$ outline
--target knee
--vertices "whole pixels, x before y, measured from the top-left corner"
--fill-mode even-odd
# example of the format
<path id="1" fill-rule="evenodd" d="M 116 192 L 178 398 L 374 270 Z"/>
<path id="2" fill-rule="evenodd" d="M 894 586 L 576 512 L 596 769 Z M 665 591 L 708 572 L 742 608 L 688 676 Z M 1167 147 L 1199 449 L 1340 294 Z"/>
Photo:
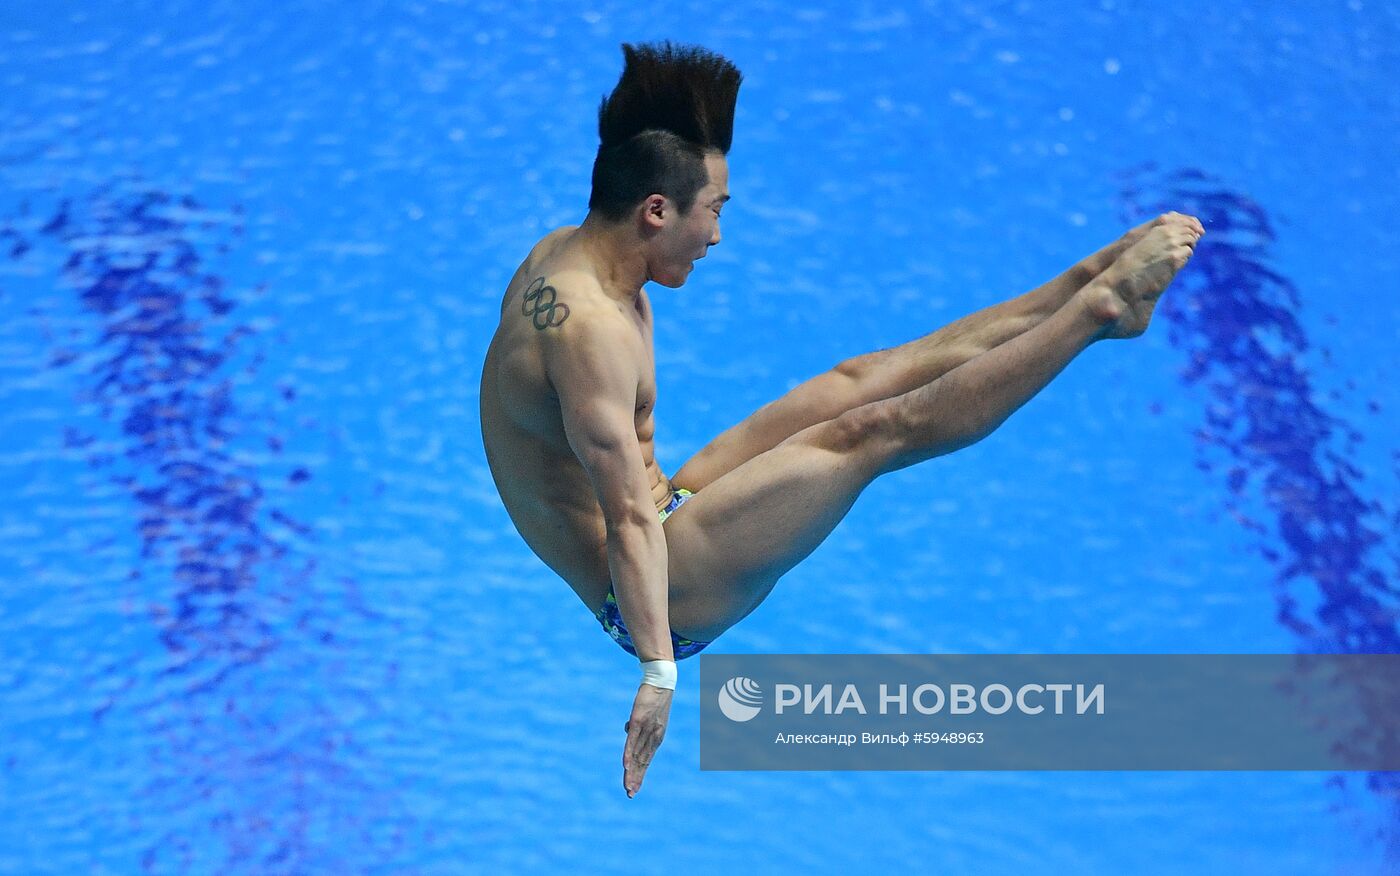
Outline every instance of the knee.
<path id="1" fill-rule="evenodd" d="M 893 451 L 892 438 L 898 434 L 901 412 L 893 400 L 880 400 L 852 408 L 821 424 L 812 436 L 814 444 L 824 450 L 848 456 L 868 457 L 876 461 L 883 455 Z"/>
<path id="2" fill-rule="evenodd" d="M 857 356 L 842 361 L 830 370 L 832 374 L 845 379 L 858 382 L 869 368 L 864 356 Z"/>
<path id="3" fill-rule="evenodd" d="M 877 351 L 859 355 L 843 360 L 830 370 L 832 374 L 837 375 L 853 384 L 859 384 L 868 380 L 876 368 L 882 353 Z"/>

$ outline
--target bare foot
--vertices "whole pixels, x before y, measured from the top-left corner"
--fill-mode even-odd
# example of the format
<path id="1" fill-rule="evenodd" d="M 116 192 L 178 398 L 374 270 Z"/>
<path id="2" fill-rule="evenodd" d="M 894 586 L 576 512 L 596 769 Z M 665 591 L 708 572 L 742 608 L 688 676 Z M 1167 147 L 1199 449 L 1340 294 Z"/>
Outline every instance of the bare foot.
<path id="1" fill-rule="evenodd" d="M 1172 211 L 1160 215 L 1126 232 L 1118 241 L 1119 255 L 1141 240 L 1152 228 L 1171 223 L 1180 223 L 1195 229 L 1198 237 L 1204 235 L 1205 230 L 1198 218 Z"/>
<path id="2" fill-rule="evenodd" d="M 1130 338 L 1139 336 L 1146 330 L 1159 297 L 1191 256 L 1203 231 L 1195 218 L 1176 214 L 1167 214 L 1147 224 L 1140 239 L 1129 247 L 1111 266 L 1080 291 L 1089 310 L 1106 325 L 1101 338 Z"/>

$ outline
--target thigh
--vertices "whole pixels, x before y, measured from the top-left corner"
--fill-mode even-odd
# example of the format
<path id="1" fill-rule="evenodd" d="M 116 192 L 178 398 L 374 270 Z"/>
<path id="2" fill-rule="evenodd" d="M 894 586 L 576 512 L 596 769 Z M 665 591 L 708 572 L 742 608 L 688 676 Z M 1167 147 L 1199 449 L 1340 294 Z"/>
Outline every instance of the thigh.
<path id="1" fill-rule="evenodd" d="M 700 641 L 710 640 L 748 614 L 765 598 L 779 578 L 808 555 L 828 536 L 894 451 L 885 445 L 882 429 L 871 427 L 887 402 L 876 402 L 806 429 L 712 481 L 665 522 L 669 561 L 669 611 L 672 627 L 680 635 Z"/>
<path id="2" fill-rule="evenodd" d="M 671 478 L 673 485 L 698 493 L 718 479 L 805 429 L 832 419 L 868 400 L 861 398 L 853 359 L 802 383 L 778 399 L 764 406 L 717 437 L 687 461 Z"/>

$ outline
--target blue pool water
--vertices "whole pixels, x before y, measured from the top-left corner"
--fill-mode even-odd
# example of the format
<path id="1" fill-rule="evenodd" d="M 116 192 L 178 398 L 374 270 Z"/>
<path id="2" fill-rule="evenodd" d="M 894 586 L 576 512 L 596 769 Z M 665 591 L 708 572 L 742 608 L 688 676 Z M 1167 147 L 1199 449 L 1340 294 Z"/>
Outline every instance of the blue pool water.
<path id="1" fill-rule="evenodd" d="M 10 4 L 0 8 L 0 369 L 0 562 L 0 871 L 18 873 L 424 873 L 736 869 L 846 873 L 888 868 L 986 873 L 1384 873 L 1396 867 L 1393 777 L 1310 773 L 700 773 L 696 667 L 684 664 L 666 746 L 635 801 L 621 794 L 619 759 L 637 669 L 513 532 L 486 470 L 476 419 L 478 372 L 507 278 L 539 235 L 584 215 L 598 98 L 617 81 L 621 42 L 674 37 L 722 51 L 743 69 L 724 241 L 682 290 L 656 290 L 660 461 L 671 472 L 722 428 L 840 358 L 900 342 L 1044 281 L 1159 209 L 1186 209 L 1208 220 L 1208 238 L 1143 340 L 1096 347 L 982 445 L 876 482 L 829 541 L 713 649 L 719 652 L 1265 652 L 1397 649 L 1400 362 L 1400 164 L 1400 14 L 1391 4 L 1099 3 L 748 4 L 220 3 Z"/>

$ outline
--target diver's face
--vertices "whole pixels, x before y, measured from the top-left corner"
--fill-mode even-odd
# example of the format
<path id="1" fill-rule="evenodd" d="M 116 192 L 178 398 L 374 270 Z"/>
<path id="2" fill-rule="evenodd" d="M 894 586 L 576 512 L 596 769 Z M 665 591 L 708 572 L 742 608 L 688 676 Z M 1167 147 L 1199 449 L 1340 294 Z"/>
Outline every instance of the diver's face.
<path id="1" fill-rule="evenodd" d="M 674 204 L 667 202 L 673 212 L 657 240 L 658 248 L 656 263 L 652 267 L 652 279 L 665 286 L 676 288 L 684 284 L 693 268 L 695 261 L 705 256 L 710 246 L 718 244 L 721 238 L 719 220 L 724 203 L 729 199 L 727 160 L 720 153 L 709 153 L 705 159 L 708 181 L 701 189 L 689 211 L 683 214 L 674 214 Z"/>

